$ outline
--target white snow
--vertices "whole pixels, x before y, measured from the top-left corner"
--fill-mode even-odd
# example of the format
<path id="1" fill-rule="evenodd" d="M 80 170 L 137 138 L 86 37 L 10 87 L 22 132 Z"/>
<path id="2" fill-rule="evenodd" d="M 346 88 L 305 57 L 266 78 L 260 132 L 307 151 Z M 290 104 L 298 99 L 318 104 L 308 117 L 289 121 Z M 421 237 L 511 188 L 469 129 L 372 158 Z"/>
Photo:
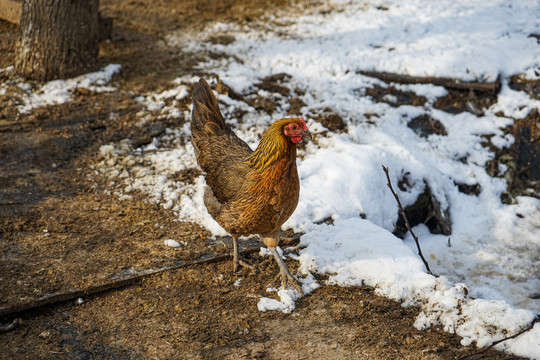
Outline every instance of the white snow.
<path id="1" fill-rule="evenodd" d="M 179 83 L 177 87 L 170 89 L 164 91 L 158 94 L 150 94 L 147 96 L 137 96 L 134 100 L 139 102 L 144 105 L 147 109 L 151 111 L 156 111 L 160 109 L 162 116 L 166 114 L 166 118 L 175 117 L 180 117 L 181 113 L 178 108 L 178 100 L 181 100 L 188 96 L 187 87 L 183 84 Z M 172 100 L 170 104 L 171 105 L 167 105 L 166 100 Z"/>
<path id="2" fill-rule="evenodd" d="M 288 97 L 257 90 L 252 86 L 266 76 L 283 72 L 292 76 L 281 83 L 307 105 L 301 109 L 316 140 L 306 145 L 298 162 L 301 187 L 300 204 L 285 226 L 303 233 L 298 254 L 285 254 L 298 259 L 305 293 L 319 286 L 310 273 L 329 274 L 329 284 L 374 286 L 379 294 L 422 309 L 414 325 L 421 330 L 437 325 L 462 337 L 462 343 L 484 346 L 526 327 L 540 311 L 540 200 L 522 196 L 512 205 L 501 204 L 500 195 L 506 190 L 503 165 L 498 178 L 487 175 L 484 165 L 495 156 L 483 143 L 488 137 L 493 145 L 500 148 L 512 146 L 514 139 L 501 130 L 540 106 L 540 102 L 508 87 L 508 76 L 519 73 L 531 79 L 539 77 L 540 45 L 528 34 L 540 32 L 540 2 L 524 0 L 441 0 L 382 1 L 370 0 L 361 3 L 342 1 L 333 3 L 340 10 L 285 19 L 290 25 L 278 26 L 270 19 L 256 30 L 245 25 L 220 24 L 206 33 L 230 33 L 237 39 L 227 46 L 167 36 L 169 44 L 183 42 L 190 51 L 219 51 L 225 55 L 199 64 L 199 68 L 218 75 L 223 82 L 248 98 L 256 95 L 270 97 L 278 108 L 270 115 L 225 95 L 218 95 L 224 117 L 229 118 L 237 108 L 247 111 L 241 120 L 231 119 L 229 124 L 253 147 L 271 120 L 288 115 Z M 142 190 L 151 200 L 175 211 L 181 220 L 196 221 L 218 236 L 225 233 L 206 212 L 202 199 L 204 181 L 201 175 L 192 184 L 173 181 L 170 177 L 175 171 L 196 167 L 187 126 L 169 132 L 144 149 L 131 149 L 126 142 L 100 148 L 104 159 L 96 169 L 133 190 Z M 447 93 L 445 89 L 433 85 L 395 86 L 427 97 L 425 106 L 390 106 L 365 96 L 366 89 L 383 82 L 357 73 L 365 69 L 420 76 L 452 77 L 468 81 L 493 81 L 500 77 L 503 86 L 495 104 L 480 116 L 467 112 L 452 114 L 433 108 L 434 101 Z M 452 236 L 432 235 L 423 224 L 415 228 L 435 277 L 427 274 L 409 234 L 404 241 L 391 234 L 397 219 L 397 204 L 388 189 L 381 165 L 389 166 L 391 179 L 405 207 L 415 202 L 427 183 L 442 207 L 449 210 L 452 224 Z M 171 101 L 185 97 L 186 86 L 198 79 L 185 77 L 171 83 L 171 89 L 157 94 L 147 94 L 139 99 L 149 114 L 169 117 Z M 535 328 L 524 335 L 497 345 L 497 349 L 540 360 L 540 323 Z M 298 294 L 289 289 L 279 289 L 278 299 L 261 297 L 258 309 L 293 312 Z M 427 115 L 443 124 L 448 134 L 419 137 L 406 123 L 420 115 Z M 310 117 L 328 107 L 340 115 L 348 127 L 341 135 L 327 130 Z M 481 186 L 478 197 L 459 192 L 456 183 Z M 130 152 L 134 163 L 148 164 L 130 169 L 129 177 L 121 166 Z M 399 190 L 396 183 L 405 176 L 409 180 L 405 190 Z M 173 115 L 189 119 L 189 113 L 177 112 Z M 334 225 L 319 222 L 331 216 Z"/>
<path id="3" fill-rule="evenodd" d="M 19 95 L 21 104 L 16 107 L 20 113 L 27 113 L 33 109 L 49 105 L 57 105 L 72 101 L 72 95 L 73 91 L 80 88 L 84 88 L 94 92 L 111 92 L 116 90 L 115 87 L 107 85 L 114 75 L 120 71 L 122 65 L 116 64 L 110 64 L 99 71 L 82 75 L 74 78 L 63 80 L 53 80 L 34 88 L 30 83 L 20 82 L 17 85 L 23 93 Z M 2 88 L 0 93 L 5 92 L 5 88 Z"/>
<path id="4" fill-rule="evenodd" d="M 281 298 L 278 300 L 271 298 L 262 297 L 259 301 L 257 305 L 259 311 L 269 311 L 274 310 L 281 311 L 285 313 L 289 313 L 293 311 L 295 307 L 295 301 L 300 298 L 300 294 L 296 290 L 286 289 L 280 289 L 278 292 L 278 296 Z"/>
<path id="5" fill-rule="evenodd" d="M 164 244 L 167 246 L 175 248 L 178 247 L 180 247 L 182 244 L 177 241 L 173 239 L 166 239 L 165 241 L 164 239 Z"/>
<path id="6" fill-rule="evenodd" d="M 286 313 L 291 313 L 295 308 L 295 301 L 301 297 L 299 293 L 294 289 L 285 289 L 267 288 L 268 293 L 276 292 L 280 299 L 280 300 L 272 299 L 274 298 L 261 297 L 257 305 L 259 311 L 264 311 L 276 310 Z M 312 274 L 308 273 L 306 277 L 301 279 L 302 290 L 304 295 L 307 295 L 320 286 L 316 281 Z"/>

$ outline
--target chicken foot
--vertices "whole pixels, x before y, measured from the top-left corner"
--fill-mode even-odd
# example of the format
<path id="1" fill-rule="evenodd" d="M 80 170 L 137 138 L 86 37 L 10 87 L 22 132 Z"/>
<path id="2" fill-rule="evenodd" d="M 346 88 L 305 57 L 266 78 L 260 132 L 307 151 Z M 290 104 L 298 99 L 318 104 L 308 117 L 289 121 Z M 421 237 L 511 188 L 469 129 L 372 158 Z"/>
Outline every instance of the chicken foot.
<path id="1" fill-rule="evenodd" d="M 282 280 L 282 285 L 284 289 L 287 289 L 289 284 L 293 286 L 302 296 L 303 294 L 302 288 L 300 283 L 290 272 L 287 266 L 277 251 L 276 247 L 268 247 L 268 248 L 276 260 L 279 266 Z"/>
<path id="2" fill-rule="evenodd" d="M 233 237 L 233 271 L 237 273 L 239 266 L 242 266 L 250 269 L 251 271 L 255 271 L 255 267 L 249 264 L 243 259 L 240 257 L 238 247 L 239 249 L 238 243 L 238 239 L 235 237 Z"/>

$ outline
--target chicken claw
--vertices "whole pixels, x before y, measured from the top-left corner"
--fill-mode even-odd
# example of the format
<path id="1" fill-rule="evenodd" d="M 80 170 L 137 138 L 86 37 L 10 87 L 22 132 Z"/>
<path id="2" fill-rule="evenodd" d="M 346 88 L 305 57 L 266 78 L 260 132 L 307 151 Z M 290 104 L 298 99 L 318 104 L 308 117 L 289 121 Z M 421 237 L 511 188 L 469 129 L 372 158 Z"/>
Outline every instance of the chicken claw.
<path id="1" fill-rule="evenodd" d="M 243 259 L 240 257 L 238 247 L 238 240 L 237 238 L 233 238 L 233 271 L 237 273 L 239 266 L 242 266 L 248 268 L 252 271 L 256 271 L 255 267 L 249 264 Z"/>
<path id="2" fill-rule="evenodd" d="M 302 287 L 300 283 L 290 272 L 287 266 L 277 251 L 276 247 L 268 247 L 268 248 L 276 260 L 279 266 L 282 279 L 282 287 L 287 290 L 289 284 L 293 286 L 302 296 L 303 294 Z"/>

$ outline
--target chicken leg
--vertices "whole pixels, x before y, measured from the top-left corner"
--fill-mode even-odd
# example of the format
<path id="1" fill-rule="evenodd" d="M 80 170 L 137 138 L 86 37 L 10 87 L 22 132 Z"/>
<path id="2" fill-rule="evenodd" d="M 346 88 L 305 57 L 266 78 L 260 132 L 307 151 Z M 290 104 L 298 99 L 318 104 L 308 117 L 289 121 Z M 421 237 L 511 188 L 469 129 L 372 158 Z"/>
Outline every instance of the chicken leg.
<path id="1" fill-rule="evenodd" d="M 279 266 L 282 279 L 282 284 L 283 288 L 287 289 L 289 284 L 293 286 L 302 296 L 303 294 L 302 287 L 298 280 L 291 274 L 287 266 L 279 254 L 276 248 L 278 244 L 279 240 L 279 231 L 273 234 L 262 239 L 264 243 L 273 255 Z"/>
<path id="2" fill-rule="evenodd" d="M 255 271 L 255 267 L 251 265 L 246 262 L 239 256 L 238 243 L 238 239 L 235 237 L 233 237 L 233 271 L 236 272 L 238 271 L 238 267 L 241 266 L 246 267 L 253 271 Z"/>
<path id="3" fill-rule="evenodd" d="M 303 293 L 302 288 L 300 283 L 290 272 L 287 266 L 277 251 L 276 247 L 268 247 L 268 248 L 276 260 L 280 269 L 282 280 L 282 288 L 287 289 L 289 284 L 293 286 L 302 296 Z"/>

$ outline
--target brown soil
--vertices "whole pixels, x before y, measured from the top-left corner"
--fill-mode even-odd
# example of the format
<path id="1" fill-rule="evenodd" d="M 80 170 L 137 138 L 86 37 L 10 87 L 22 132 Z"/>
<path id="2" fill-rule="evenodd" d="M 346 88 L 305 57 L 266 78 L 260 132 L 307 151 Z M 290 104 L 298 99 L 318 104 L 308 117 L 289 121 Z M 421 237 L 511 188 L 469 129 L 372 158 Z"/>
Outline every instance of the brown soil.
<path id="1" fill-rule="evenodd" d="M 196 224 L 177 222 L 173 212 L 146 202 L 143 196 L 135 194 L 133 201 L 120 201 L 108 192 L 108 180 L 92 174 L 91 166 L 99 161 L 99 146 L 127 138 L 144 142 L 153 123 L 142 129 L 135 125 L 141 105 L 134 101 L 129 91 L 148 92 L 158 89 L 180 74 L 193 73 L 198 55 L 168 50 L 159 42 L 170 31 L 196 32 L 216 20 L 250 22 L 267 13 L 299 5 L 282 0 L 261 3 L 253 0 L 189 1 L 117 1 L 101 0 L 102 13 L 114 18 L 113 39 L 100 45 L 100 64 L 121 63 L 123 71 L 115 79 L 121 90 L 113 93 L 80 92 L 71 103 L 37 109 L 28 114 L 19 115 L 9 94 L 0 99 L 0 291 L 0 308 L 4 310 L 26 304 L 35 304 L 44 297 L 77 289 L 89 289 L 149 270 L 219 255 L 229 252 L 229 241 L 225 239 L 211 240 L 205 230 Z M 475 351 L 472 347 L 461 347 L 458 337 L 435 329 L 417 332 L 412 325 L 419 311 L 375 295 L 373 289 L 324 286 L 297 302 L 293 315 L 257 311 L 257 302 L 269 285 L 277 286 L 277 265 L 255 253 L 248 258 L 257 266 L 257 273 L 241 272 L 233 275 L 231 261 L 195 265 L 150 276 L 123 288 L 85 297 L 82 304 L 69 301 L 3 316 L 0 323 L 9 323 L 16 317 L 22 319 L 22 324 L 10 331 L 0 333 L 0 359 L 237 359 L 241 358 L 300 359 L 317 357 L 329 359 L 454 359 Z M 13 64 L 17 27 L 0 21 L 0 69 Z M 337 129 L 341 129 L 343 121 L 326 108 L 321 119 Z M 188 244 L 178 248 L 165 247 L 162 242 L 170 237 Z M 481 358 L 508 359 L 508 355 L 490 350 Z M 163 119 L 161 126 L 173 127 L 183 125 Z M 276 79 L 271 79 L 274 91 L 284 90 Z M 0 82 L 13 80 L 13 75 L 0 75 Z M 239 278 L 243 279 L 239 287 L 233 284 Z M 303 104 L 291 102 L 298 110 Z"/>

